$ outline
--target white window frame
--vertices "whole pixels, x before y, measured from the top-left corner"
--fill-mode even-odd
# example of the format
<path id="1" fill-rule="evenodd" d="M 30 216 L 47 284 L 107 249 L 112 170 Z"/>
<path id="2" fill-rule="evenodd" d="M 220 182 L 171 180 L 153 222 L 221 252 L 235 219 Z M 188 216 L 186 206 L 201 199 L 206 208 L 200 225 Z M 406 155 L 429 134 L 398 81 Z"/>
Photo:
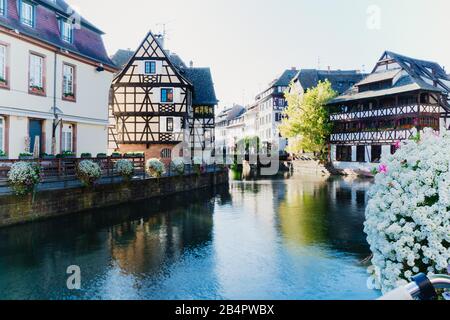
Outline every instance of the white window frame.
<path id="1" fill-rule="evenodd" d="M 63 66 L 63 97 L 67 97 L 64 95 L 69 93 L 73 94 L 75 99 L 75 67 L 71 65 L 64 63 Z"/>
<path id="2" fill-rule="evenodd" d="M 34 27 L 35 23 L 35 9 L 34 5 L 30 3 L 25 1 L 21 1 L 20 6 L 21 4 L 20 13 L 20 19 L 21 23 L 25 25 L 30 27 Z"/>
<path id="3" fill-rule="evenodd" d="M 45 58 L 36 54 L 32 53 L 30 53 L 30 61 L 29 80 L 29 84 L 30 88 L 34 86 L 35 87 L 39 87 L 44 89 L 42 90 L 45 90 L 44 85 L 44 60 Z"/>
<path id="4" fill-rule="evenodd" d="M 0 78 L 2 78 L 6 81 L 8 80 L 7 77 L 7 53 L 8 47 L 5 45 L 0 43 Z"/>
<path id="5" fill-rule="evenodd" d="M 0 116 L 0 150 L 4 152 L 6 152 L 5 149 L 5 118 L 2 116 Z"/>
<path id="6" fill-rule="evenodd" d="M 63 41 L 69 43 L 73 43 L 73 26 L 70 22 L 63 20 L 61 20 L 61 37 Z"/>
<path id="7" fill-rule="evenodd" d="M 0 16 L 6 16 L 7 14 L 7 0 L 0 0 Z"/>
<path id="8" fill-rule="evenodd" d="M 73 137 L 74 133 L 74 125 L 72 124 L 64 123 L 66 124 L 63 124 L 61 135 L 62 133 L 61 142 L 62 140 L 61 147 L 61 152 L 72 152 L 74 151 L 74 147 L 73 143 L 74 141 Z"/>

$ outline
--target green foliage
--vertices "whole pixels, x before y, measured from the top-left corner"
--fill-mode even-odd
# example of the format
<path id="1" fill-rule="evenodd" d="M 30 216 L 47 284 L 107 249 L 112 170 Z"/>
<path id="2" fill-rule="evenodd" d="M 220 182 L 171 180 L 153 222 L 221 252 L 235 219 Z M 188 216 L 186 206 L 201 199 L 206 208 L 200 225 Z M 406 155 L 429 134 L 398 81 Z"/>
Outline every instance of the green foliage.
<path id="1" fill-rule="evenodd" d="M 329 114 L 326 105 L 338 94 L 331 88 L 331 83 L 328 81 L 318 83 L 317 87 L 309 89 L 306 93 L 300 94 L 292 90 L 284 94 L 288 102 L 288 106 L 285 112 L 285 118 L 280 127 L 280 131 L 283 137 L 290 139 L 289 152 L 296 154 L 303 152 L 313 152 L 319 155 L 320 158 L 324 158 L 327 153 L 327 142 L 333 126 L 329 120 Z"/>

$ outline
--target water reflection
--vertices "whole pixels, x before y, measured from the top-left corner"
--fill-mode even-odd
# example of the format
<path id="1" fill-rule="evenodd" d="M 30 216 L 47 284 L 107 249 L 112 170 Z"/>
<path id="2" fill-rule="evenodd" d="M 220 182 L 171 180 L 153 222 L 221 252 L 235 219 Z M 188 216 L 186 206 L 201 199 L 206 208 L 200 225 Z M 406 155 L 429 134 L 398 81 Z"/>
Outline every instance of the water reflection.
<path id="1" fill-rule="evenodd" d="M 366 268 L 359 263 L 369 252 L 362 229 L 368 182 L 337 180 L 328 181 L 303 177 L 292 179 L 259 180 L 231 183 L 230 187 L 199 191 L 175 197 L 130 204 L 23 226 L 0 230 L 0 298 L 5 299 L 355 299 L 374 298 L 377 294 L 366 289 Z M 66 268 L 70 265 L 80 265 L 82 272 L 82 290 L 75 292 L 66 289 Z"/>

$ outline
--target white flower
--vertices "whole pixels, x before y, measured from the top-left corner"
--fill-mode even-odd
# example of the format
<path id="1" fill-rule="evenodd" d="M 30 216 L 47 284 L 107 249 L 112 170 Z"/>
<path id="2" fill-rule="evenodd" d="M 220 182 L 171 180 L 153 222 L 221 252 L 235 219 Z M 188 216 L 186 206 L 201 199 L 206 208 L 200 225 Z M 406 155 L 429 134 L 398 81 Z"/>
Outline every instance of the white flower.
<path id="1" fill-rule="evenodd" d="M 373 252 L 370 287 L 374 287 L 375 282 L 385 293 L 410 280 L 411 276 L 421 272 L 428 274 L 437 273 L 445 273 L 450 261 L 450 250 L 449 246 L 450 230 L 450 137 L 447 133 L 437 137 L 431 129 L 425 129 L 421 136 L 421 141 L 406 141 L 397 152 L 382 159 L 382 164 L 388 168 L 387 172 L 378 174 L 375 179 L 375 186 L 369 191 L 370 199 L 366 211 L 365 231 L 368 236 L 368 241 Z"/>
<path id="2" fill-rule="evenodd" d="M 174 172 L 175 172 L 180 175 L 183 175 L 185 170 L 185 163 L 183 158 L 176 158 L 172 160 L 170 166 L 171 164 L 171 171 Z"/>
<path id="3" fill-rule="evenodd" d="M 84 160 L 79 163 L 77 173 L 78 177 L 82 182 L 83 184 L 87 186 L 91 185 L 97 180 L 101 177 L 102 173 L 100 166 L 95 162 L 90 160 Z"/>
<path id="4" fill-rule="evenodd" d="M 29 193 L 39 183 L 40 179 L 39 167 L 31 163 L 25 162 L 17 162 L 11 166 L 11 168 L 8 174 L 8 181 L 11 186 L 17 195 L 23 195 Z"/>
<path id="5" fill-rule="evenodd" d="M 133 176 L 134 171 L 134 167 L 132 162 L 128 160 L 124 159 L 121 159 L 116 162 L 115 167 L 116 172 L 123 177 L 128 179 Z"/>
<path id="6" fill-rule="evenodd" d="M 164 164 L 158 159 L 154 158 L 148 160 L 146 166 L 147 170 L 152 177 L 156 177 L 158 178 L 165 174 L 165 168 Z"/>

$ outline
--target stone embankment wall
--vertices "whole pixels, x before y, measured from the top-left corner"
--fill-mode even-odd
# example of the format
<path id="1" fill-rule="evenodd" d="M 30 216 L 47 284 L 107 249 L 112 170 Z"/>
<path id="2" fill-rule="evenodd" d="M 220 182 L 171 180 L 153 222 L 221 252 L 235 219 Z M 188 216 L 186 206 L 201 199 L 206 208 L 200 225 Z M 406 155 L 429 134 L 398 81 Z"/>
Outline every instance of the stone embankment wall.
<path id="1" fill-rule="evenodd" d="M 0 227 L 2 227 L 85 211 L 92 209 L 107 207 L 129 202 L 165 196 L 205 188 L 210 188 L 214 186 L 228 183 L 228 172 L 225 171 L 217 173 L 207 173 L 200 175 L 193 175 L 174 177 L 169 177 L 157 179 L 135 180 L 125 183 L 119 183 L 98 185 L 92 188 L 82 188 L 82 187 L 66 189 L 42 191 L 34 195 L 24 196 L 8 195 L 0 196 Z"/>

